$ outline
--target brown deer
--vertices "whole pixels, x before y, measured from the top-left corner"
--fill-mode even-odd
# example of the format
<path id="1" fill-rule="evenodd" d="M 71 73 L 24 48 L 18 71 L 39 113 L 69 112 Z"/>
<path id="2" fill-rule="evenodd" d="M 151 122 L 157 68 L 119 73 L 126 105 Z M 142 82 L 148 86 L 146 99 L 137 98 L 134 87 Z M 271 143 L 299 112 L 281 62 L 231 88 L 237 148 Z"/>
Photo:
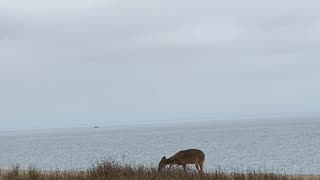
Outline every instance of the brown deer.
<path id="1" fill-rule="evenodd" d="M 205 159 L 205 155 L 201 150 L 195 149 L 187 149 L 189 150 L 185 150 L 177 152 L 176 154 L 169 158 L 167 160 L 165 156 L 164 156 L 159 163 L 158 170 L 158 172 L 162 172 L 161 171 L 165 166 L 169 164 L 170 165 L 168 171 L 169 171 L 172 166 L 172 165 L 176 164 L 177 165 L 182 165 L 184 169 L 185 173 L 186 171 L 186 164 L 195 164 L 195 166 L 198 171 L 199 172 L 203 172 L 203 164 Z"/>

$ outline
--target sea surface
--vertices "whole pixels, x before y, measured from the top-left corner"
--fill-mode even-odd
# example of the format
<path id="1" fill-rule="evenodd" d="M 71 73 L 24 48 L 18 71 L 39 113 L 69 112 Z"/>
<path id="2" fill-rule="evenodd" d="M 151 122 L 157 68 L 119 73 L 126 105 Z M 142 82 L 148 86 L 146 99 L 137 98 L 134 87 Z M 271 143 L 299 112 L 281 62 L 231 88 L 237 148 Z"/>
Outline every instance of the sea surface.
<path id="1" fill-rule="evenodd" d="M 20 131 L 0 131 L 0 169 L 7 169 L 18 163 L 22 169 L 32 165 L 44 170 L 82 170 L 87 168 L 97 161 L 106 159 L 145 165 L 150 166 L 156 166 L 163 155 L 169 157 L 178 151 L 190 148 L 198 148 L 204 151 L 206 155 L 205 168 L 209 171 L 219 168 L 226 171 L 238 170 L 245 171 L 250 169 L 276 172 L 281 173 L 320 174 L 320 120 L 301 120 L 296 120 L 268 121 L 270 120 L 213 123 L 209 122 L 193 122 L 159 127 L 147 126 L 112 129 L 104 127 L 96 128 L 91 127 L 85 128 L 59 129 Z"/>

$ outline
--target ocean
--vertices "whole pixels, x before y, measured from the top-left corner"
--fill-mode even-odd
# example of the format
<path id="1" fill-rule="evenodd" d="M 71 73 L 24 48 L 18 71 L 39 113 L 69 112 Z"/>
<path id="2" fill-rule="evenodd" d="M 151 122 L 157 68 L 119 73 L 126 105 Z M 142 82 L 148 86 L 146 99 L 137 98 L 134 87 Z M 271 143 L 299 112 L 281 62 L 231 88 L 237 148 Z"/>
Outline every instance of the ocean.
<path id="1" fill-rule="evenodd" d="M 263 120 L 253 121 L 227 122 L 192 122 L 158 127 L 154 126 L 131 127 L 112 129 L 105 127 L 96 128 L 90 127 L 86 128 L 54 129 L 19 131 L 0 131 L 0 169 L 7 169 L 18 163 L 22 169 L 31 165 L 44 170 L 83 170 L 100 160 L 114 160 L 127 163 L 142 164 L 155 167 L 163 156 L 169 157 L 178 151 L 191 148 L 201 149 L 207 155 L 204 166 L 206 170 L 213 171 L 219 168 L 226 171 L 239 170 L 237 171 L 255 170 L 270 171 L 278 173 L 313 174 L 320 174 L 320 121 L 316 120 Z"/>

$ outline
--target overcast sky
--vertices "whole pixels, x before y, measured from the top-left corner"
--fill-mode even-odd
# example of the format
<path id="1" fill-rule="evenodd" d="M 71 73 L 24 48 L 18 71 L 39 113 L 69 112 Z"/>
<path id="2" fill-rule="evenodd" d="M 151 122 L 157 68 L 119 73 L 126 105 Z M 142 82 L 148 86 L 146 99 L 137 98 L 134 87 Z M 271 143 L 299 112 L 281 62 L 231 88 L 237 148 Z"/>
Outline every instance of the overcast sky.
<path id="1" fill-rule="evenodd" d="M 161 0 L 121 0 L 0 0 L 0 129 L 91 126 L 96 125 L 107 126 L 123 124 L 173 122 L 205 120 L 241 119 L 249 117 L 259 118 L 272 116 L 281 117 L 310 116 L 315 117 L 319 116 L 320 96 L 320 18 L 320 1 L 270 0 L 183 1 Z"/>

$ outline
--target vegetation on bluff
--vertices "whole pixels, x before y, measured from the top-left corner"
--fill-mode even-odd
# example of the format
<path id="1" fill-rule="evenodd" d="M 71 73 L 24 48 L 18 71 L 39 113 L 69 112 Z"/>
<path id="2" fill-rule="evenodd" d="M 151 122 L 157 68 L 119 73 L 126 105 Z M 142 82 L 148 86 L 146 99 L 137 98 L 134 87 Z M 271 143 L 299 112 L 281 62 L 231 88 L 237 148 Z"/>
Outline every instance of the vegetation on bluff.
<path id="1" fill-rule="evenodd" d="M 166 171 L 159 173 L 156 167 L 147 167 L 142 165 L 126 164 L 113 161 L 106 161 L 108 160 L 96 163 L 86 170 L 80 171 L 41 171 L 36 168 L 30 166 L 28 170 L 20 170 L 18 166 L 14 166 L 12 169 L 4 171 L 5 170 L 0 171 L 0 180 L 105 180 L 155 180 L 291 180 L 314 179 L 320 179 L 318 176 L 305 176 L 281 174 L 276 174 L 269 172 L 254 171 L 242 172 L 236 172 L 228 173 L 218 170 L 211 172 L 198 173 L 193 169 L 188 169 L 187 174 L 182 169 L 174 168 L 169 171 Z"/>

